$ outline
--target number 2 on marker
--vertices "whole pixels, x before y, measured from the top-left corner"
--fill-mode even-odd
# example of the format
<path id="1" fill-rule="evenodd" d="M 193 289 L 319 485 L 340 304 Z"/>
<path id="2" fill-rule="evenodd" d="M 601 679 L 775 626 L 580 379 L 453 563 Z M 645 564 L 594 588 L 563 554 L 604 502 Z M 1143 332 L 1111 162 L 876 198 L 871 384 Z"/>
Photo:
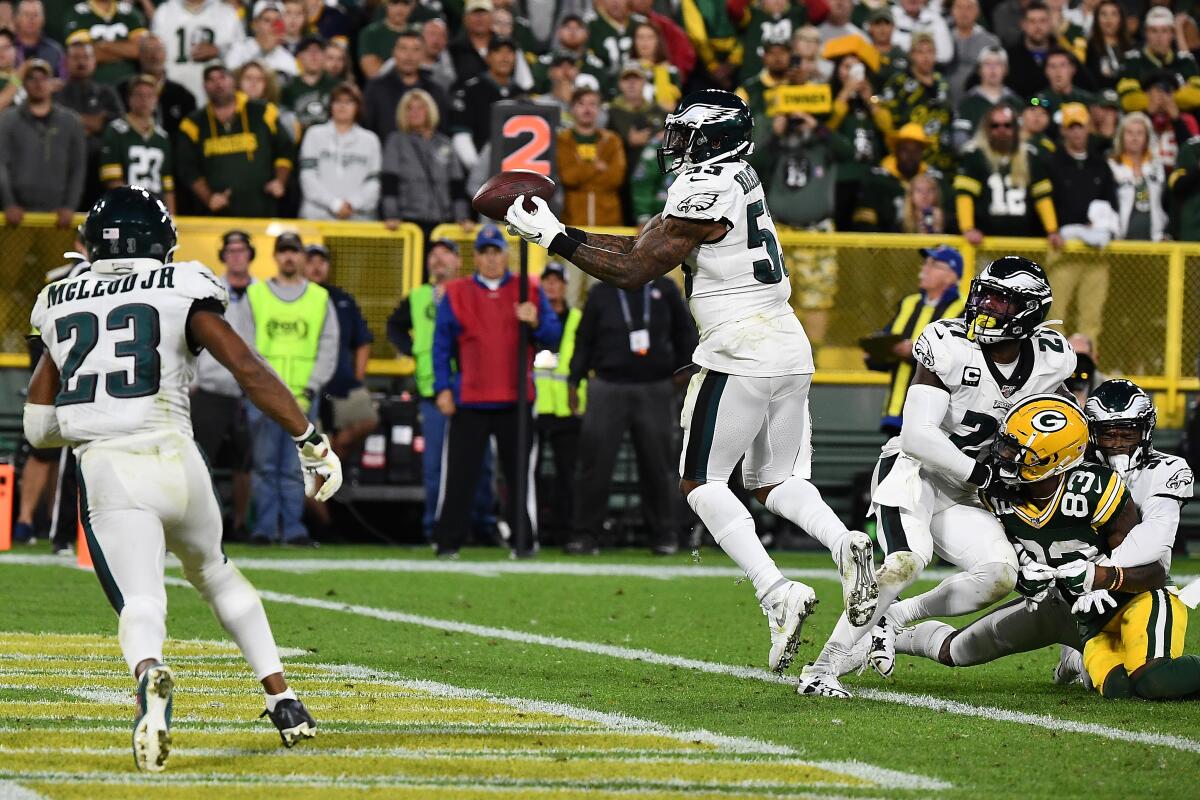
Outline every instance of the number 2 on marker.
<path id="1" fill-rule="evenodd" d="M 549 177 L 551 170 L 551 164 L 545 157 L 549 150 L 552 133 L 549 123 L 545 118 L 535 115 L 517 115 L 505 121 L 502 131 L 503 137 L 511 139 L 527 133 L 531 139 L 502 160 L 501 171 L 520 169 L 530 170 Z"/>

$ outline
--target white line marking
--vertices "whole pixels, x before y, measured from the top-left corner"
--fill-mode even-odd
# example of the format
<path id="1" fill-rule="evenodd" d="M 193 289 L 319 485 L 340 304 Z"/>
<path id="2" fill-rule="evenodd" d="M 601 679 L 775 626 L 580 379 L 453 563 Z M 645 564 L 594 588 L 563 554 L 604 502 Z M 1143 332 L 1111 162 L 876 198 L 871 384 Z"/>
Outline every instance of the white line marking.
<path id="1" fill-rule="evenodd" d="M 342 603 L 269 591 L 259 591 L 264 600 L 286 604 L 326 610 L 457 633 L 543 646 L 665 666 L 672 666 L 707 673 L 793 686 L 795 679 L 764 670 L 663 654 L 650 650 L 630 648 L 434 618 L 386 609 Z M 1010 722 L 1056 731 L 1090 735 L 1117 741 L 1167 747 L 1186 752 L 1200 753 L 1200 741 L 1164 733 L 1131 731 L 1113 727 L 985 706 L 977 706 L 930 696 L 861 688 L 856 688 L 857 696 L 865 699 L 898 704 L 972 717 Z M 167 577 L 167 583 L 183 582 L 179 579 Z"/>
<path id="2" fill-rule="evenodd" d="M 0 800 L 45 800 L 44 796 L 32 790 L 13 782 L 0 780 Z"/>
<path id="3" fill-rule="evenodd" d="M 133 690 L 96 689 L 82 687 L 65 690 L 65 693 L 84 700 L 101 704 L 126 706 L 131 704 L 134 700 L 135 694 Z"/>

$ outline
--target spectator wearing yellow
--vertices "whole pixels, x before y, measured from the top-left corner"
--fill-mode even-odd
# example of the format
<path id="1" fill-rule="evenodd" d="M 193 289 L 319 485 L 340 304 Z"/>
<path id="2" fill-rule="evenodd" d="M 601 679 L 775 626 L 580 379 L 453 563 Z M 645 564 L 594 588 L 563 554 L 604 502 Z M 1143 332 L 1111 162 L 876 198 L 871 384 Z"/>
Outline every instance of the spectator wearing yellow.
<path id="1" fill-rule="evenodd" d="M 624 145 L 615 133 L 598 127 L 600 96 L 595 90 L 585 88 L 577 91 L 572 100 L 572 112 L 576 126 L 571 130 L 559 131 L 557 139 L 557 153 L 560 181 L 566 192 L 562 219 L 565 224 L 580 227 L 616 226 L 621 224 L 622 215 L 617 191 L 624 182 L 626 169 Z"/>
<path id="2" fill-rule="evenodd" d="M 1153 75 L 1165 72 L 1175 77 L 1174 101 L 1181 110 L 1191 110 L 1200 107 L 1200 71 L 1192 54 L 1178 41 L 1174 15 L 1168 7 L 1154 6 L 1146 15 L 1144 24 L 1145 46 L 1127 57 L 1116 86 L 1125 112 L 1147 110 L 1146 84 Z"/>
<path id="3" fill-rule="evenodd" d="M 631 53 L 631 60 L 637 63 L 647 75 L 646 95 L 665 112 L 672 112 L 677 106 L 682 93 L 680 76 L 677 68 L 668 61 L 665 43 L 659 31 L 650 22 L 639 22 L 633 26 Z"/>
<path id="4" fill-rule="evenodd" d="M 132 80 L 129 90 L 129 111 L 124 117 L 113 120 L 105 130 L 102 140 L 100 178 L 107 189 L 132 184 L 141 186 L 161 197 L 171 213 L 175 213 L 174 172 L 173 148 L 165 130 L 155 123 L 155 113 L 158 96 L 158 82 L 153 76 L 139 75 Z"/>
<path id="5" fill-rule="evenodd" d="M 854 230 L 886 232 L 900 232 L 904 201 L 910 179 L 925 173 L 941 181 L 941 174 L 927 165 L 923 159 L 930 140 L 918 123 L 907 123 L 893 137 L 892 154 L 884 157 L 878 166 L 871 171 L 863 181 L 852 220 Z"/>
<path id="6" fill-rule="evenodd" d="M 685 30 L 696 50 L 699 59 L 718 88 L 732 89 L 742 60 L 742 46 L 733 23 L 730 19 L 724 0 L 683 0 L 680 10 Z"/>
<path id="7" fill-rule="evenodd" d="M 63 26 L 66 33 L 65 45 L 79 41 L 90 42 L 95 46 L 95 54 L 98 65 L 95 78 L 98 82 L 116 85 L 133 74 L 138 56 L 137 41 L 148 33 L 145 18 L 132 4 L 118 0 L 92 0 L 74 5 L 68 12 Z"/>

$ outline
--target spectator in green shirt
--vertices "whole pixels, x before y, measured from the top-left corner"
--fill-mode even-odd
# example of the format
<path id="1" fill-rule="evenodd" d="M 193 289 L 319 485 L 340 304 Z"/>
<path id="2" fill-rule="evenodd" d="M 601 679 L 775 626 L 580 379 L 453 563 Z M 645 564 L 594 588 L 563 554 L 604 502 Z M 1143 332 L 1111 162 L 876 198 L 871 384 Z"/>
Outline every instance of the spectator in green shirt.
<path id="1" fill-rule="evenodd" d="M 129 3 L 116 0 L 92 0 L 79 3 L 68 13 L 65 25 L 67 45 L 79 41 L 90 41 L 94 47 L 98 66 L 95 76 L 96 81 L 116 86 L 134 73 L 138 54 L 137 40 L 148 33 L 145 17 Z"/>
<path id="2" fill-rule="evenodd" d="M 280 123 L 278 107 L 271 103 L 250 100 L 234 91 L 233 77 L 223 65 L 209 65 L 204 72 L 204 88 L 210 103 L 191 114 L 181 123 L 177 157 L 178 183 L 191 189 L 200 205 L 212 214 L 245 217 L 276 217 L 293 165 L 293 141 Z"/>
<path id="3" fill-rule="evenodd" d="M 360 67 L 365 78 L 370 79 L 376 76 L 384 62 L 390 58 L 396 38 L 408 25 L 416 0 L 387 0 L 383 18 L 371 23 L 360 31 L 357 41 Z"/>
<path id="4" fill-rule="evenodd" d="M 318 35 L 308 35 L 300 44 L 296 52 L 296 58 L 300 71 L 299 76 L 285 85 L 280 94 L 280 104 L 283 110 L 291 112 L 301 127 L 306 130 L 312 125 L 329 120 L 330 94 L 333 88 L 338 85 L 338 80 L 324 72 L 325 59 L 324 54 L 325 40 Z"/>

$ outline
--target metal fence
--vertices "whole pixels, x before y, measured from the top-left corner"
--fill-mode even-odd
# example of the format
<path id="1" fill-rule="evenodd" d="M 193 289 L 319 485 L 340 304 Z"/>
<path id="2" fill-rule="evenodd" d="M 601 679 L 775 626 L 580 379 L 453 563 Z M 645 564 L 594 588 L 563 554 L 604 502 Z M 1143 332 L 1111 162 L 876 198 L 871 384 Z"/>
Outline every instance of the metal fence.
<path id="1" fill-rule="evenodd" d="M 1085 331 L 1096 338 L 1100 369 L 1106 374 L 1129 376 L 1159 394 L 1160 414 L 1166 424 L 1181 424 L 1185 392 L 1200 390 L 1197 367 L 1200 350 L 1200 244 L 1116 242 L 1100 251 L 1072 242 L 1060 253 L 1048 252 L 1044 240 L 991 238 L 976 249 L 957 237 L 802 232 L 780 229 L 780 241 L 789 270 L 794 304 L 816 344 L 819 383 L 879 384 L 887 377 L 864 369 L 857 339 L 887 324 L 900 298 L 915 290 L 921 248 L 945 241 L 961 249 L 966 263 L 963 290 L 976 268 L 998 256 L 1016 252 L 1045 264 L 1056 292 L 1050 318 L 1061 319 L 1063 332 Z M 422 281 L 424 241 L 418 227 L 406 224 L 393 233 L 378 223 L 326 222 L 183 217 L 176 220 L 181 234 L 177 260 L 197 259 L 220 271 L 217 255 L 221 233 L 237 227 L 253 235 L 258 251 L 252 270 L 259 278 L 274 274 L 270 243 L 283 230 L 298 231 L 306 242 L 323 242 L 332 252 L 335 282 L 356 296 L 376 337 L 371 368 L 374 373 L 406 374 L 412 365 L 396 359 L 384 336 L 387 317 L 403 295 Z M 30 215 L 20 227 L 0 227 L 0 265 L 6 286 L 0 301 L 0 366 L 26 364 L 22 339 L 28 327 L 28 312 L 49 268 L 62 263 L 62 252 L 73 249 L 73 232 L 54 228 L 52 215 Z M 464 275 L 473 270 L 473 231 L 452 223 L 435 228 L 431 236 L 450 238 L 460 244 Z M 547 253 L 529 247 L 529 271 L 540 274 Z M 632 229 L 604 229 L 612 233 L 632 233 Z M 516 241 L 511 265 L 516 269 Z"/>

